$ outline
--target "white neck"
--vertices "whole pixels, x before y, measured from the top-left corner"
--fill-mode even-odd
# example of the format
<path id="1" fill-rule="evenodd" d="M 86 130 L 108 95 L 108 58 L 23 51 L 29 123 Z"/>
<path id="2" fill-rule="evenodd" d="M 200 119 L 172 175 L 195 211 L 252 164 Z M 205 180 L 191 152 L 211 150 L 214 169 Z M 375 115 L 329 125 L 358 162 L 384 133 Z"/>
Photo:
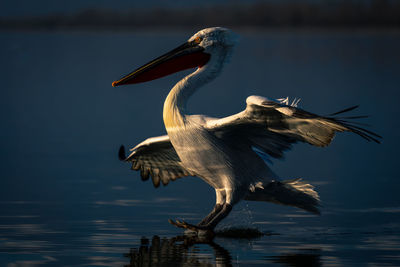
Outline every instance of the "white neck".
<path id="1" fill-rule="evenodd" d="M 218 76 L 226 60 L 229 51 L 223 50 L 217 55 L 213 54 L 210 60 L 207 64 L 188 75 L 178 82 L 171 90 L 164 103 L 163 116 L 164 123 L 167 129 L 185 127 L 186 119 L 186 103 L 190 96 L 200 87 Z"/>

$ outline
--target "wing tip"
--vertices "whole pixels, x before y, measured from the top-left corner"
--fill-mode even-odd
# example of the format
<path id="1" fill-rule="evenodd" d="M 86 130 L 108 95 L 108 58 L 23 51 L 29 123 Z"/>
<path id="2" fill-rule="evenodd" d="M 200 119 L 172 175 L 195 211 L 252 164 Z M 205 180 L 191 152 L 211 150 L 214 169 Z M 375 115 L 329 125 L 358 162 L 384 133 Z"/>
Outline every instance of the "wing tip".
<path id="1" fill-rule="evenodd" d="M 125 161 L 126 159 L 125 149 L 124 145 L 121 145 L 118 152 L 118 157 L 120 161 Z"/>
<path id="2" fill-rule="evenodd" d="M 359 108 L 359 105 L 356 105 L 352 106 L 348 108 L 333 113 L 328 115 L 329 116 L 335 116 L 339 114 L 346 113 L 355 109 Z"/>
<path id="3" fill-rule="evenodd" d="M 383 137 L 380 135 L 367 129 L 357 126 L 355 122 L 351 122 L 343 120 L 337 119 L 335 120 L 340 123 L 346 127 L 348 132 L 349 131 L 357 134 L 369 142 L 372 141 L 378 144 L 381 144 Z"/>
<path id="4" fill-rule="evenodd" d="M 339 123 L 346 127 L 348 132 L 349 131 L 357 134 L 369 142 L 372 141 L 378 144 L 381 144 L 383 137 L 376 133 L 361 127 L 357 126 L 358 125 L 365 126 L 369 126 L 368 125 L 348 120 L 364 118 L 370 117 L 365 115 L 359 116 L 341 117 L 337 117 L 337 115 L 349 112 L 359 107 L 359 105 L 355 105 L 355 106 L 350 107 L 340 111 L 331 114 L 326 118 L 333 120 L 337 123 Z"/>

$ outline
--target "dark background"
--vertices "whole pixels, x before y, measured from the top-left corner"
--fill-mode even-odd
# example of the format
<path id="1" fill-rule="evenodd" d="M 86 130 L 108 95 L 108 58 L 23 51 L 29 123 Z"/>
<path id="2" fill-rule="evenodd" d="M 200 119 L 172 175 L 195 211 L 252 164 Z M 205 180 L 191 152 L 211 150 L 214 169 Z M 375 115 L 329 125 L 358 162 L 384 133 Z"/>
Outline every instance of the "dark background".
<path id="1" fill-rule="evenodd" d="M 328 114 L 359 103 L 360 108 L 351 114 L 371 116 L 361 121 L 370 125 L 370 129 L 383 136 L 382 144 L 369 143 L 355 135 L 347 133 L 338 134 L 330 147 L 320 149 L 304 144 L 297 144 L 284 161 L 275 161 L 271 168 L 284 178 L 303 178 L 314 184 L 322 199 L 322 216 L 314 216 L 293 208 L 264 203 L 241 202 L 219 227 L 248 226 L 279 235 L 248 242 L 216 239 L 239 264 L 262 264 L 299 266 L 301 257 L 308 257 L 316 267 L 334 264 L 353 266 L 369 264 L 395 266 L 399 263 L 395 255 L 400 244 L 399 226 L 400 198 L 398 192 L 398 135 L 400 67 L 399 3 L 394 1 L 204 1 L 199 5 L 194 1 L 147 1 L 141 4 L 130 1 L 72 1 L 64 2 L 42 1 L 3 1 L 0 5 L 0 124 L 0 262 L 5 264 L 36 265 L 116 265 L 129 264 L 122 255 L 140 244 L 141 237 L 159 236 L 169 238 L 182 233 L 167 223 L 168 218 L 182 218 L 194 223 L 207 213 L 215 201 L 213 190 L 199 179 L 190 176 L 155 190 L 150 182 L 141 183 L 139 175 L 117 159 L 118 148 L 122 144 L 132 147 L 146 138 L 165 134 L 162 118 L 162 106 L 169 89 L 188 72 L 179 73 L 149 83 L 113 88 L 110 83 L 130 71 L 182 43 L 197 31 L 208 26 L 224 26 L 232 28 L 241 37 L 231 62 L 217 79 L 200 90 L 188 103 L 189 112 L 224 117 L 243 110 L 248 95 L 259 95 L 271 98 L 301 97 L 300 107 L 311 112 Z M 214 264 L 215 260 L 209 247 L 200 246 L 189 256 Z"/>

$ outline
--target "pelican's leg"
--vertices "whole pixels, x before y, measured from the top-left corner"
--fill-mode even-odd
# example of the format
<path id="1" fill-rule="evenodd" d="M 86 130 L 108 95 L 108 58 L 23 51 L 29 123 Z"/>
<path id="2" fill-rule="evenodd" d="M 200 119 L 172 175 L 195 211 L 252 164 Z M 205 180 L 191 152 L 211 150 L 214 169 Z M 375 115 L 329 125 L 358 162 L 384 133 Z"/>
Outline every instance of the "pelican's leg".
<path id="1" fill-rule="evenodd" d="M 223 204 L 220 204 L 216 203 L 212 211 L 198 223 L 198 226 L 203 226 L 208 224 L 222 209 L 223 208 Z"/>
<path id="2" fill-rule="evenodd" d="M 220 212 L 215 216 L 214 217 L 208 224 L 207 224 L 203 226 L 207 229 L 213 230 L 221 220 L 228 216 L 232 209 L 232 205 L 229 203 L 225 203 L 222 208 Z"/>
<path id="3" fill-rule="evenodd" d="M 203 226 L 208 224 L 222 209 L 225 202 L 225 198 L 226 194 L 225 193 L 225 189 L 215 189 L 216 195 L 216 203 L 212 211 L 204 218 L 202 220 L 199 224 L 198 222 L 198 226 Z"/>
<path id="4" fill-rule="evenodd" d="M 213 210 L 197 225 L 190 224 L 184 221 L 174 220 L 176 221 L 169 220 L 170 223 L 175 226 L 181 228 L 187 229 L 198 233 L 201 231 L 205 231 L 205 235 L 213 236 L 213 230 L 215 226 L 213 227 L 210 226 L 210 222 L 215 222 L 215 225 L 226 216 L 229 212 L 224 216 L 220 215 L 223 210 L 225 209 L 226 210 L 225 204 L 226 198 L 226 193 L 225 189 L 216 189 L 216 204 Z M 220 218 L 217 223 L 215 220 L 216 217 Z M 223 212 L 226 213 L 226 211 Z"/>
<path id="5" fill-rule="evenodd" d="M 222 209 L 206 224 L 202 226 L 205 227 L 207 229 L 213 230 L 221 220 L 228 216 L 232 209 L 232 189 L 225 189 L 225 202 L 222 206 Z"/>
<path id="6" fill-rule="evenodd" d="M 198 233 L 201 231 L 205 231 L 207 235 L 208 234 L 213 235 L 213 231 L 219 222 L 223 219 L 231 212 L 232 208 L 232 189 L 226 189 L 224 190 L 225 194 L 225 203 L 222 204 L 222 207 L 219 212 L 216 212 L 216 214 L 212 214 L 212 216 L 206 216 L 210 219 L 207 223 L 200 225 L 194 225 L 184 222 L 186 221 L 182 221 L 176 220 L 175 222 L 171 220 L 168 221 L 173 225 L 177 227 L 187 229 Z"/>

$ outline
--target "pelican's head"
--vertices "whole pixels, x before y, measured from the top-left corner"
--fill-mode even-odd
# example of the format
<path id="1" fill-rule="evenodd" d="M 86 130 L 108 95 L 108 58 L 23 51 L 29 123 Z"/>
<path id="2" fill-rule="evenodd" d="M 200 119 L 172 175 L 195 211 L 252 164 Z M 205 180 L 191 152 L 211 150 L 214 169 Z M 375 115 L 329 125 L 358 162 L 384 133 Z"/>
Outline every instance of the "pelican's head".
<path id="1" fill-rule="evenodd" d="M 213 54 L 213 50 L 218 49 L 230 49 L 236 44 L 237 40 L 237 35 L 230 30 L 226 28 L 218 27 L 211 27 L 213 28 L 208 28 L 201 30 L 189 38 L 188 42 L 196 42 L 199 46 L 203 48 L 206 53 Z"/>
<path id="2" fill-rule="evenodd" d="M 188 39 L 189 40 L 182 45 L 167 53 L 153 60 L 118 80 L 113 82 L 111 86 L 117 86 L 127 84 L 131 84 L 144 82 L 160 78 L 182 70 L 193 68 L 201 68 L 207 64 L 218 63 L 218 69 L 221 69 L 224 63 L 229 59 L 230 53 L 237 40 L 237 36 L 231 30 L 220 27 L 214 27 L 201 30 Z"/>

